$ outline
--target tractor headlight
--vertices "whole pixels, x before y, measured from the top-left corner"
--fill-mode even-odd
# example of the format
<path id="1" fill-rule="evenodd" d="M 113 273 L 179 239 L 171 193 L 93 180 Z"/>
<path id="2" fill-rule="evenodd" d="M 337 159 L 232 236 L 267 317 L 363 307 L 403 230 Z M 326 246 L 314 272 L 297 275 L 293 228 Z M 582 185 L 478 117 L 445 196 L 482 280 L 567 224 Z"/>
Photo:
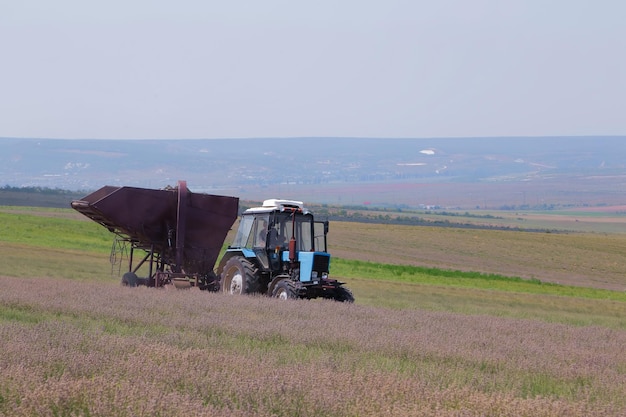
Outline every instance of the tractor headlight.
<path id="1" fill-rule="evenodd" d="M 322 273 L 322 279 L 328 279 L 328 274 L 329 273 L 326 272 Z"/>
<path id="2" fill-rule="evenodd" d="M 312 271 L 311 275 L 311 279 L 313 280 L 317 279 L 318 275 L 318 272 L 316 271 Z"/>

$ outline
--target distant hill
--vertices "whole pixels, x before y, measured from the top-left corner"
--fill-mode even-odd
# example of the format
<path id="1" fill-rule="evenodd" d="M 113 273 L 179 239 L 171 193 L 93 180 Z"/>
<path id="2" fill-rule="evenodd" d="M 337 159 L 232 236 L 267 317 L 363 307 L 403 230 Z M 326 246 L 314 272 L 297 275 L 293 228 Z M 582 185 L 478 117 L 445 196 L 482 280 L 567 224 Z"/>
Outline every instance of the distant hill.
<path id="1" fill-rule="evenodd" d="M 595 205 L 625 203 L 626 163 L 626 137 L 505 137 L 501 138 L 438 138 L 434 139 L 352 138 L 271 138 L 188 140 L 80 140 L 0 138 L 0 186 L 57 188 L 68 190 L 93 190 L 105 185 L 125 185 L 154 188 L 176 185 L 177 180 L 184 179 L 193 191 L 232 195 L 253 201 L 271 197 L 303 199 L 310 202 L 347 205 L 481 207 L 487 208 Z"/>

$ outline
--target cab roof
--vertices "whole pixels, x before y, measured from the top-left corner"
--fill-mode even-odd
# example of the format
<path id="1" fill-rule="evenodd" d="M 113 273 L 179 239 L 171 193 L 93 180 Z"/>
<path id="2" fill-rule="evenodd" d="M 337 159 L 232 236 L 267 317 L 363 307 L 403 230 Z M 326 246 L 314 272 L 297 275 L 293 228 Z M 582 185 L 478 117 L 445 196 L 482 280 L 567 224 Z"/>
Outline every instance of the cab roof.
<path id="1" fill-rule="evenodd" d="M 305 214 L 309 212 L 304 207 L 304 203 L 301 201 L 290 200 L 276 199 L 266 199 L 261 207 L 257 207 L 251 208 L 246 210 L 245 213 L 262 213 L 276 211 L 290 211 L 294 210 L 299 211 Z"/>

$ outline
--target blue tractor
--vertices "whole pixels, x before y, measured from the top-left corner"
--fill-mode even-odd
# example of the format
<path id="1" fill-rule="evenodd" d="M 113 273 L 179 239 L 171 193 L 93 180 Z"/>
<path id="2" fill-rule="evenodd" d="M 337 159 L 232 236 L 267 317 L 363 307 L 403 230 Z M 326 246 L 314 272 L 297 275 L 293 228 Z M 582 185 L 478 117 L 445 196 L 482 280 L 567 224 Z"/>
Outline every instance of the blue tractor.
<path id="1" fill-rule="evenodd" d="M 247 209 L 241 216 L 236 236 L 219 263 L 217 270 L 222 292 L 230 294 L 263 294 L 281 299 L 302 298 L 310 299 L 323 298 L 346 302 L 354 302 L 354 297 L 342 282 L 329 278 L 330 255 L 327 251 L 327 235 L 329 228 L 329 221 L 315 221 L 312 213 L 305 209 L 301 201 L 271 199 L 263 202 L 261 207 Z"/>

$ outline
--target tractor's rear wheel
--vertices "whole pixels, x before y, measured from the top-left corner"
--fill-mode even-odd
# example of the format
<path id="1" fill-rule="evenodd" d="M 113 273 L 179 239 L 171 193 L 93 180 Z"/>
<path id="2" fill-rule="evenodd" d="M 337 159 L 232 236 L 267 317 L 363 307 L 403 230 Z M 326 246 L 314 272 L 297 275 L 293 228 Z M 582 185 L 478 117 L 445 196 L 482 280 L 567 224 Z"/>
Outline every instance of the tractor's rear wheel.
<path id="1" fill-rule="evenodd" d="M 276 283 L 272 293 L 272 297 L 284 300 L 290 299 L 294 299 L 299 298 L 290 284 L 288 279 L 283 279 Z"/>
<path id="2" fill-rule="evenodd" d="M 258 270 L 251 262 L 244 258 L 236 255 L 228 260 L 221 274 L 221 285 L 223 293 L 239 295 L 240 294 L 247 294 L 254 293 L 259 291 L 259 279 L 257 274 Z"/>

